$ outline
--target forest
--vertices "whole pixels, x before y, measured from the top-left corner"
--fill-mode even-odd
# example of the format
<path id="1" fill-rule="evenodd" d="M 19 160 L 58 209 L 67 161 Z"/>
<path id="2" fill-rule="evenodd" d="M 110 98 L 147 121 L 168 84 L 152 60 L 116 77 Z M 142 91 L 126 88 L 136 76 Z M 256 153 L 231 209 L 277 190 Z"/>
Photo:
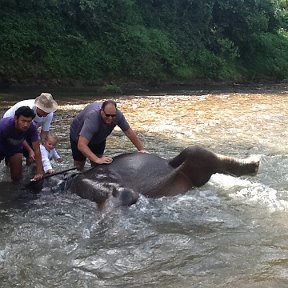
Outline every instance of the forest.
<path id="1" fill-rule="evenodd" d="M 0 0 L 1 6 L 0 17 L 0 84 L 24 84 L 45 81 L 53 85 L 67 85 L 72 86 L 76 83 L 83 85 L 117 85 L 121 83 L 136 81 L 150 83 L 184 81 L 193 83 L 199 81 L 286 81 L 288 77 L 288 0 L 130 0 Z"/>

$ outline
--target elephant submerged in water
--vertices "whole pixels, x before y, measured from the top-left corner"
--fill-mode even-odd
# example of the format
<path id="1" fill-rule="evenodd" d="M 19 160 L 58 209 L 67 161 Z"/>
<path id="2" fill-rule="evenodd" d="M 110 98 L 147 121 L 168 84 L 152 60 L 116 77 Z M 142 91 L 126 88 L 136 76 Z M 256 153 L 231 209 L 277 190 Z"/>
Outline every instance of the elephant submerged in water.
<path id="1" fill-rule="evenodd" d="M 105 165 L 98 165 L 88 170 L 78 174 L 72 179 L 70 189 L 74 193 L 78 194 L 80 197 L 88 199 L 97 203 L 99 207 L 103 207 L 107 199 L 113 198 L 118 201 L 119 205 L 128 206 L 134 204 L 137 200 L 140 193 L 147 197 L 157 198 L 164 196 L 173 196 L 184 193 L 194 187 L 200 187 L 207 183 L 212 175 L 216 173 L 227 174 L 238 177 L 244 175 L 249 175 L 253 176 L 257 174 L 259 166 L 259 160 L 249 158 L 243 159 L 239 159 L 223 155 L 217 154 L 201 146 L 195 145 L 185 149 L 177 156 L 170 160 L 167 160 L 153 154 L 135 152 L 123 154 L 114 157 L 112 163 Z"/>

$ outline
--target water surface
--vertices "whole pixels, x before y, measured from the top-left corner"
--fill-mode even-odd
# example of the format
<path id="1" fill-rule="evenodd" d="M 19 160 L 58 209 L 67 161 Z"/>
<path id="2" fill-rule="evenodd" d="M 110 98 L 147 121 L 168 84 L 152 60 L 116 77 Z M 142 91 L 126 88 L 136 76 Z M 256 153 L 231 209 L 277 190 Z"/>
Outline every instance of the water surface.
<path id="1" fill-rule="evenodd" d="M 22 189 L 23 185 L 10 184 L 8 169 L 0 163 L 0 287 L 192 287 L 288 287 L 288 234 L 287 230 L 288 202 L 287 192 L 288 182 L 287 111 L 288 103 L 287 84 L 269 86 L 231 87 L 227 89 L 176 90 L 171 93 L 161 93 L 115 97 L 116 101 L 133 128 L 144 142 L 146 149 L 165 158 L 173 157 L 188 145 L 201 144 L 216 152 L 244 158 L 251 154 L 262 158 L 258 176 L 237 178 L 215 174 L 204 187 L 190 191 L 184 195 L 169 198 L 149 199 L 141 197 L 137 204 L 129 208 L 115 210 L 108 205 L 103 213 L 99 212 L 94 203 L 67 192 L 44 191 L 36 196 Z M 69 125 L 73 116 L 95 98 L 92 90 L 64 91 L 51 91 L 60 106 L 56 113 L 52 128 L 60 138 L 58 150 L 65 160 L 60 164 L 54 164 L 56 171 L 72 167 L 68 138 Z M 106 154 L 113 155 L 136 149 L 117 128 L 108 139 Z M 38 96 L 30 96 L 32 91 L 8 91 L 0 94 L 2 112 L 17 101 Z M 32 172 L 25 166 L 25 175 L 28 180 Z"/>

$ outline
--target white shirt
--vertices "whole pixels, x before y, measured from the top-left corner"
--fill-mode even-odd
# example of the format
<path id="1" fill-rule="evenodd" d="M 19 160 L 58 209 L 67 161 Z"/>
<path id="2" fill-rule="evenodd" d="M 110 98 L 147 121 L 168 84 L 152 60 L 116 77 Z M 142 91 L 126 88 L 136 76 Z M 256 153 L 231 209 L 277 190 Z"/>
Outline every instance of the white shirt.
<path id="1" fill-rule="evenodd" d="M 51 149 L 53 150 L 49 151 L 43 146 L 45 145 L 40 144 L 40 148 L 42 161 L 43 169 L 45 173 L 47 173 L 49 169 L 53 169 L 51 164 L 50 160 L 54 159 L 55 160 L 61 158 L 56 150 L 57 149 Z"/>
<path id="2" fill-rule="evenodd" d="M 15 112 L 18 108 L 23 106 L 27 106 L 34 110 L 34 111 L 36 115 L 33 121 L 36 124 L 37 128 L 42 127 L 42 129 L 44 132 L 48 132 L 50 128 L 53 117 L 54 112 L 49 113 L 46 117 L 39 117 L 36 112 L 37 107 L 34 105 L 35 101 L 35 99 L 27 99 L 29 100 L 24 100 L 17 103 L 7 110 L 3 116 L 3 118 L 10 117 L 14 117 L 15 113 Z"/>

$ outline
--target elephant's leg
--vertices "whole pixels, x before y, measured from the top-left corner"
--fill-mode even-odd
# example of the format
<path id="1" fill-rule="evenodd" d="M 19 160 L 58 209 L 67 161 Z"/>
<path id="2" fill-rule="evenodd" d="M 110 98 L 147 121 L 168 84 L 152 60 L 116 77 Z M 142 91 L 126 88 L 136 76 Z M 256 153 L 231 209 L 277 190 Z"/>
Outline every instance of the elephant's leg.
<path id="1" fill-rule="evenodd" d="M 185 148 L 179 155 L 178 155 L 169 161 L 169 164 L 174 168 L 176 168 L 186 161 L 194 162 L 196 161 L 205 163 L 213 161 L 217 158 L 216 154 L 205 148 L 197 145 L 196 145 Z"/>
<path id="2" fill-rule="evenodd" d="M 81 198 L 88 199 L 91 201 L 96 202 L 98 206 L 98 208 L 100 208 L 104 206 L 105 202 L 109 197 L 111 194 L 111 188 L 109 187 L 105 187 L 108 185 L 104 185 L 91 179 L 85 178 L 81 175 L 74 179 L 74 182 L 71 189 L 73 193 L 74 193 L 81 197 Z"/>
<path id="3" fill-rule="evenodd" d="M 98 174 L 98 180 L 95 176 L 89 175 L 94 171 L 90 170 L 87 176 L 85 173 L 78 176 L 73 180 L 73 184 L 71 187 L 71 191 L 81 197 L 97 203 L 99 210 L 101 210 L 106 206 L 107 200 L 111 200 L 114 205 L 119 206 L 129 206 L 136 203 L 139 197 L 138 193 L 131 189 L 122 187 L 120 184 L 115 182 L 115 176 L 110 173 L 106 175 L 102 174 L 102 175 Z"/>
<path id="4" fill-rule="evenodd" d="M 259 165 L 259 160 L 248 159 L 239 159 L 218 154 L 212 152 L 200 146 L 195 145 L 187 148 L 181 152 L 178 156 L 169 161 L 170 165 L 178 170 L 179 169 L 191 180 L 194 186 L 199 187 L 203 185 L 208 182 L 211 176 L 216 173 L 229 174 L 234 176 L 251 175 L 256 175 L 258 171 Z"/>
<path id="5" fill-rule="evenodd" d="M 237 177 L 245 175 L 255 176 L 258 172 L 259 167 L 260 163 L 260 159 L 258 157 L 258 159 L 250 157 L 244 159 L 240 159 L 222 155 L 218 154 L 216 154 L 219 160 L 219 164 L 216 173 L 229 174 Z"/>

